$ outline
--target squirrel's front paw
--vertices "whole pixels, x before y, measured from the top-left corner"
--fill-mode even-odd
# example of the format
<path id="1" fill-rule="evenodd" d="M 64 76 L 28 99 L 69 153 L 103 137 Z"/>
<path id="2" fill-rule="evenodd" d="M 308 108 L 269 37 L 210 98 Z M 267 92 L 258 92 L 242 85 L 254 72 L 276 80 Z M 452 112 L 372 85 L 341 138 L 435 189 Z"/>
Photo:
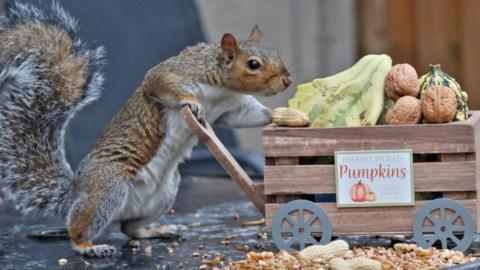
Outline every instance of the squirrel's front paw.
<path id="1" fill-rule="evenodd" d="M 205 126 L 206 118 L 206 113 L 204 107 L 198 102 L 187 102 L 182 106 L 188 106 L 197 119 L 201 124 Z"/>

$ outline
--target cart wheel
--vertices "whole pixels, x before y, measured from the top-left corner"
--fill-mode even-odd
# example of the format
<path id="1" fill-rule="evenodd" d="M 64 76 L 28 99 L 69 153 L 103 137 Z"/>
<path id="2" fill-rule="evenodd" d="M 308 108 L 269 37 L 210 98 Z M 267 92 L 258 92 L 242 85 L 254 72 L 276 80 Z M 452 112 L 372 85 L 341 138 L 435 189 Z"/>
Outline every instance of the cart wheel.
<path id="1" fill-rule="evenodd" d="M 308 244 L 326 244 L 331 241 L 332 231 L 331 223 L 326 213 L 318 206 L 310 201 L 304 200 L 294 200 L 282 206 L 272 220 L 272 236 L 277 248 L 286 250 L 290 252 L 300 251 Z"/>
<path id="2" fill-rule="evenodd" d="M 433 246 L 436 242 L 440 242 L 442 249 L 446 249 L 449 242 L 455 245 L 452 249 L 465 252 L 473 241 L 474 229 L 474 224 L 472 218 L 467 209 L 457 202 L 453 200 L 444 198 L 434 200 L 426 204 L 420 209 L 415 218 L 413 226 L 413 238 L 420 247 L 427 248 Z"/>

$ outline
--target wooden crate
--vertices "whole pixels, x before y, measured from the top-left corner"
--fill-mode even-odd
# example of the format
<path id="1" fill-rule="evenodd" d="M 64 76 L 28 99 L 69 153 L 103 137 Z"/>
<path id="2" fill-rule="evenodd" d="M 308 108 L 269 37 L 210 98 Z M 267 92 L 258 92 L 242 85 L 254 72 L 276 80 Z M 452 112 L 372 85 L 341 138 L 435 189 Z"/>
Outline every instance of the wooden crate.
<path id="1" fill-rule="evenodd" d="M 315 194 L 335 194 L 335 179 L 333 157 L 335 151 L 400 149 L 412 149 L 414 162 L 414 183 L 416 195 L 416 204 L 413 208 L 408 206 L 398 207 L 337 208 L 335 203 L 318 203 L 327 213 L 331 220 L 334 234 L 411 234 L 414 217 L 419 208 L 426 203 L 432 193 L 440 193 L 443 197 L 455 199 L 463 204 L 469 211 L 476 223 L 476 231 L 480 226 L 479 202 L 480 168 L 480 111 L 474 111 L 467 121 L 456 122 L 445 124 L 432 124 L 389 126 L 322 128 L 290 128 L 270 126 L 263 130 L 263 143 L 266 160 L 264 184 L 264 192 L 266 196 L 266 209 L 267 230 L 271 232 L 271 221 L 277 210 L 283 203 L 300 198 L 313 200 Z"/>

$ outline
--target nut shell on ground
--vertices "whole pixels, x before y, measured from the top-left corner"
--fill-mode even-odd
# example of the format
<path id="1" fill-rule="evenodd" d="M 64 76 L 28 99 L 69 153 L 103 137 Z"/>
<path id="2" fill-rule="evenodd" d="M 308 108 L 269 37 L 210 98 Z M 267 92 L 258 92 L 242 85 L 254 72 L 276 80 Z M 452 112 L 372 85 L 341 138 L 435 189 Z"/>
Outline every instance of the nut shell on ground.
<path id="1" fill-rule="evenodd" d="M 385 92 L 387 96 L 391 99 L 395 101 L 404 96 L 408 96 L 417 97 L 419 92 L 418 75 L 415 69 L 411 65 L 407 64 L 397 64 L 392 67 L 385 80 Z"/>
<path id="2" fill-rule="evenodd" d="M 398 99 L 394 106 L 387 111 L 385 119 L 385 122 L 390 125 L 411 124 L 416 124 L 420 122 L 422 116 L 421 109 L 421 104 L 420 100 L 414 97 L 409 96 L 405 96 Z"/>
<path id="3" fill-rule="evenodd" d="M 456 113 L 457 104 L 457 100 L 455 94 L 453 90 L 445 86 L 428 87 L 421 97 L 421 107 L 422 113 L 427 122 L 432 123 L 447 123 L 453 120 Z"/>

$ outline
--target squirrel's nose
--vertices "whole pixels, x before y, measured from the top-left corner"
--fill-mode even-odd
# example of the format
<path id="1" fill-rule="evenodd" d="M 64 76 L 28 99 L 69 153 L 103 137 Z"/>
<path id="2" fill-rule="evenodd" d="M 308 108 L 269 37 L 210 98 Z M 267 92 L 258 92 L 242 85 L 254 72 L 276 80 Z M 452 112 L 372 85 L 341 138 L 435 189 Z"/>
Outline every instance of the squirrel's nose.
<path id="1" fill-rule="evenodd" d="M 293 82 L 291 78 L 292 77 L 284 77 L 283 79 L 283 83 L 285 87 L 289 87 L 292 83 Z"/>

